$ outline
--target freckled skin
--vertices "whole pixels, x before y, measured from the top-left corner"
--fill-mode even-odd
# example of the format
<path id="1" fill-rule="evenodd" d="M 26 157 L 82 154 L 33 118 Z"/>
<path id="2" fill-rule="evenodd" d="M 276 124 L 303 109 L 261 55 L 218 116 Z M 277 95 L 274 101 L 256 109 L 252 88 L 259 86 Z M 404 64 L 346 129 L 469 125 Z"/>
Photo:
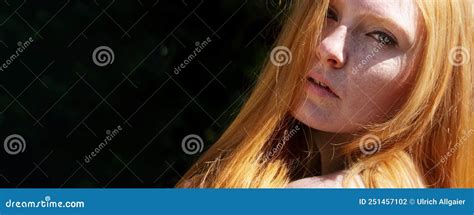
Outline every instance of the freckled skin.
<path id="1" fill-rule="evenodd" d="M 413 48 L 416 36 L 422 34 L 422 27 L 418 24 L 420 17 L 416 4 L 413 0 L 399 0 L 395 1 L 377 0 L 362 0 L 352 1 L 333 0 L 331 6 L 337 15 L 337 20 L 328 18 L 327 25 L 323 31 L 322 41 L 314 50 L 317 57 L 312 70 L 307 73 L 318 73 L 326 79 L 331 87 L 340 98 L 319 97 L 306 90 L 305 95 L 299 105 L 292 113 L 294 117 L 312 128 L 326 132 L 341 133 L 355 132 L 361 129 L 363 125 L 385 121 L 395 111 L 399 108 L 409 91 L 415 72 L 411 65 L 416 65 L 415 58 L 419 53 Z M 377 31 L 386 33 L 396 39 L 397 43 L 394 47 L 387 43 L 382 44 L 379 40 L 380 35 L 371 34 Z M 367 15 L 375 15 L 376 19 Z M 392 20 L 389 24 L 388 20 Z"/>
<path id="2" fill-rule="evenodd" d="M 294 181 L 288 184 L 286 188 L 344 188 L 343 183 L 344 175 L 347 173 L 343 171 L 339 171 L 327 175 L 314 177 L 310 177 Z M 353 180 L 349 182 L 348 187 L 353 188 L 364 188 L 363 180 L 360 176 L 356 176 Z"/>

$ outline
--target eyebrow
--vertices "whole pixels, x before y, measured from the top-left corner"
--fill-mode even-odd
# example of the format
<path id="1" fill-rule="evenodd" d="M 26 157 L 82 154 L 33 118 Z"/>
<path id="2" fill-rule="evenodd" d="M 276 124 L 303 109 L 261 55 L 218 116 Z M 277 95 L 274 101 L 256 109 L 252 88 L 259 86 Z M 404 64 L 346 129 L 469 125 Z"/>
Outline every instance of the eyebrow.
<path id="1" fill-rule="evenodd" d="M 414 35 L 412 36 L 404 29 L 404 25 L 394 19 L 390 17 L 384 16 L 379 13 L 375 13 L 363 7 L 356 15 L 356 19 L 363 20 L 368 20 L 373 23 L 381 24 L 386 30 L 388 30 L 394 34 L 401 35 L 397 37 L 398 42 L 406 41 L 407 47 L 411 47 L 415 41 Z M 338 11 L 337 13 L 341 15 L 342 11 L 336 9 L 341 7 L 341 2 L 337 0 L 334 1 L 331 1 L 330 6 Z M 404 38 L 406 39 L 399 39 Z"/>
<path id="2" fill-rule="evenodd" d="M 380 14 L 365 11 L 363 12 L 362 13 L 362 19 L 366 19 L 372 22 L 380 24 L 385 28 L 394 34 L 401 35 L 397 37 L 399 42 L 400 42 L 400 37 L 405 38 L 406 41 L 409 46 L 413 42 L 414 38 L 415 37 L 411 37 L 409 33 L 405 30 L 402 24 L 391 18 L 384 16 L 378 15 Z"/>

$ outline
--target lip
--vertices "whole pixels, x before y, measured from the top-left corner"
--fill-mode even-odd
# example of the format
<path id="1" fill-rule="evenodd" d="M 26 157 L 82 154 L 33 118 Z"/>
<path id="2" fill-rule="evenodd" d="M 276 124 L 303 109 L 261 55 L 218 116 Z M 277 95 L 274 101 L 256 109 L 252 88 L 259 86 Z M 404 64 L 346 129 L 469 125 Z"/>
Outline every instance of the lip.
<path id="1" fill-rule="evenodd" d="M 334 91 L 334 89 L 329 82 L 324 77 L 317 73 L 312 71 L 308 74 L 307 79 L 308 84 L 310 85 L 311 91 L 320 96 L 340 98 L 338 94 Z M 328 87 L 322 87 L 314 82 L 314 80 L 315 80 L 327 86 Z"/>

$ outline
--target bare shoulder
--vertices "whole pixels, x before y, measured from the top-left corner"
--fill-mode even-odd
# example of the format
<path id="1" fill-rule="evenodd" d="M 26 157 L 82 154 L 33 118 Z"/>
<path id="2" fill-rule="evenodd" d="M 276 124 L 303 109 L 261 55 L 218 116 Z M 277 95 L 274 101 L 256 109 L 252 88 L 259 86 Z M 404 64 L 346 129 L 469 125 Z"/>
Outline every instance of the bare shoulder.
<path id="1" fill-rule="evenodd" d="M 287 188 L 343 188 L 343 184 L 342 183 L 345 175 L 345 171 L 339 171 L 341 172 L 337 172 L 326 175 L 320 176 L 310 177 L 301 179 L 291 182 L 287 185 Z M 349 182 L 349 187 L 364 187 L 363 184 L 362 180 L 359 176 L 354 179 L 350 181 Z"/>

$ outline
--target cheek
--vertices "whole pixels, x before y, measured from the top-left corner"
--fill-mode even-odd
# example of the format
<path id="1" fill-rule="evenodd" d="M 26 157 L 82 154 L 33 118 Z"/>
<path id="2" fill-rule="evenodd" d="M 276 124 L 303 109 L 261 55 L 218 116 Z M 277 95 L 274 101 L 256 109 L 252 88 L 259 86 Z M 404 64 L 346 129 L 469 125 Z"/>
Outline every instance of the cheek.
<path id="1" fill-rule="evenodd" d="M 381 122 L 387 119 L 392 111 L 396 109 L 401 100 L 406 93 L 408 86 L 407 87 L 406 77 L 409 72 L 403 69 L 402 68 L 402 64 L 399 58 L 393 58 L 379 63 L 368 68 L 363 72 L 355 74 L 351 74 L 347 80 L 346 88 L 347 98 L 344 104 L 343 115 L 349 116 L 353 116 L 353 121 L 359 124 L 364 124 Z"/>
<path id="2" fill-rule="evenodd" d="M 344 69 L 327 74 L 330 79 L 335 83 L 335 87 L 341 95 L 341 99 L 335 102 L 313 101 L 310 99 L 304 99 L 296 109 L 292 113 L 295 118 L 312 128 L 328 132 L 345 133 L 357 132 L 367 125 L 386 121 L 404 100 L 409 88 L 410 78 L 410 70 L 407 64 L 414 57 L 408 57 L 406 53 L 384 49 L 378 51 L 372 46 L 360 46 L 351 51 L 352 55 L 350 61 L 346 64 Z M 367 58 L 372 51 L 374 53 L 373 57 Z"/>

